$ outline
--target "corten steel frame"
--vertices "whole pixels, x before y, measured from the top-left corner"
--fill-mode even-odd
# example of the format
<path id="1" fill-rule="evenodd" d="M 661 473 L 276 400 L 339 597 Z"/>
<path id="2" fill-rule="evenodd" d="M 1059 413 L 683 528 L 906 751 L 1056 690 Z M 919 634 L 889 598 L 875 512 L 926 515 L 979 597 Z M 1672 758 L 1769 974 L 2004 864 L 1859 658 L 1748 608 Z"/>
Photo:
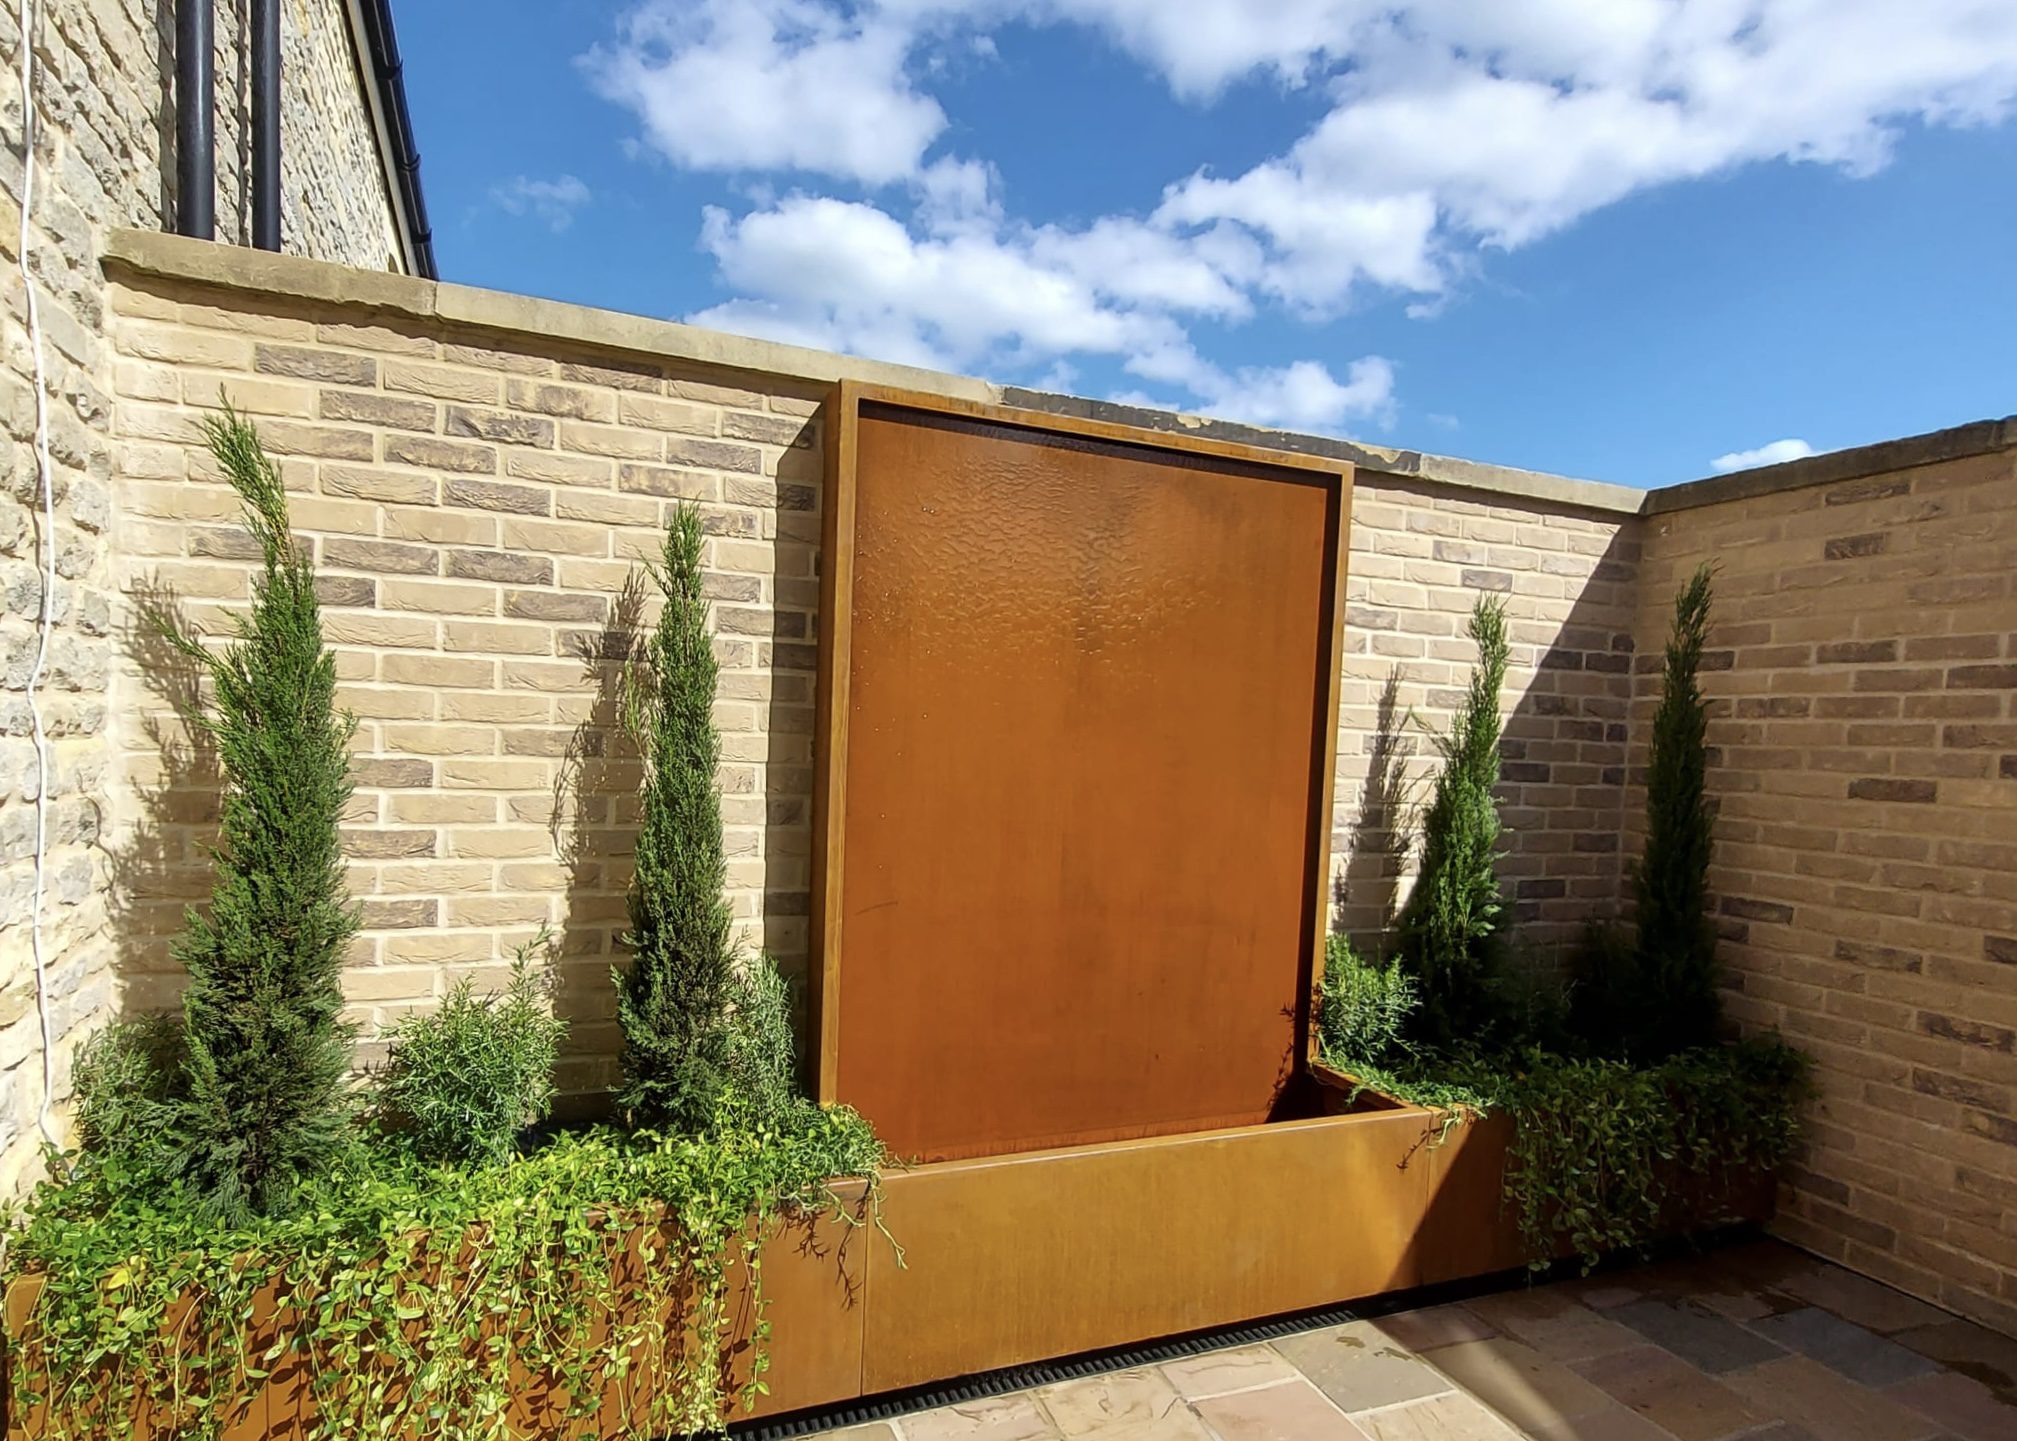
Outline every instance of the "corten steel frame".
<path id="1" fill-rule="evenodd" d="M 1088 469 L 1102 480 L 1126 470 L 1154 512 L 1192 516 L 1217 505 L 1260 516 L 1259 531 L 1320 506 L 1322 534 L 1296 553 L 1300 586 L 1316 613 L 1304 615 L 1291 594 L 1261 618 L 1293 617 L 1293 639 L 1279 648 L 1312 703 L 1307 733 L 1307 812 L 1301 844 L 1302 908 L 1294 984 L 1293 1025 L 1286 1054 L 1276 1054 L 1280 1085 L 1315 1071 L 1314 1000 L 1330 900 L 1328 875 L 1352 468 L 1344 462 L 843 381 L 829 411 L 824 502 L 814 795 L 811 1028 L 817 1060 L 816 1092 L 821 1101 L 849 1100 L 841 1063 L 850 735 L 856 643 L 857 536 L 865 406 L 873 422 L 916 422 L 920 429 L 973 431 L 975 451 L 990 447 L 998 458 L 1022 437 L 1053 454 L 1033 465 Z M 1233 1118 L 1205 1112 L 1196 1122 L 1084 1131 L 1087 1142 L 1264 1120 L 1260 1113 Z M 1161 479 L 1141 464 L 1171 466 L 1171 481 L 1194 479 L 1190 502 L 1159 499 Z M 1276 969 L 1270 1010 L 1278 1016 L 1289 1008 L 1286 978 Z M 939 454 L 968 459 L 957 435 L 939 440 Z M 982 1144 L 937 1155 L 988 1154 L 1019 1147 Z M 1075 1139 L 1033 1133 L 1028 1146 L 1067 1145 Z M 1230 594 L 1274 596 L 1265 581 Z M 1303 733 L 1289 720 L 1276 722 L 1275 738 Z M 1297 762 L 1284 759 L 1273 772 L 1278 788 Z M 1274 820 L 1275 844 L 1286 851 L 1286 834 Z M 1253 504 L 1237 499 L 1249 483 L 1256 487 Z M 1103 452 L 1117 461 L 1113 471 L 1101 470 Z M 1266 495 L 1258 486 L 1296 486 Z M 847 1028 L 859 1051 L 859 1025 Z"/>

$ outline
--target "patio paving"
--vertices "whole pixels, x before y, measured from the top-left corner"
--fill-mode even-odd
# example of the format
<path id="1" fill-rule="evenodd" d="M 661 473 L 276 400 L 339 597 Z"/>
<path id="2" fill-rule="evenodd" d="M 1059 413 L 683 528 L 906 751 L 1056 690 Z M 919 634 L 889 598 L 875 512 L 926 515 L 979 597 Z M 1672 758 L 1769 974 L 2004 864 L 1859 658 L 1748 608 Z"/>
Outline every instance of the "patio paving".
<path id="1" fill-rule="evenodd" d="M 1776 1242 L 1758 1241 L 1699 1256 L 1340 1325 L 830 1431 L 832 1441 L 1468 1441 L 2017 1441 L 2017 1342 Z"/>

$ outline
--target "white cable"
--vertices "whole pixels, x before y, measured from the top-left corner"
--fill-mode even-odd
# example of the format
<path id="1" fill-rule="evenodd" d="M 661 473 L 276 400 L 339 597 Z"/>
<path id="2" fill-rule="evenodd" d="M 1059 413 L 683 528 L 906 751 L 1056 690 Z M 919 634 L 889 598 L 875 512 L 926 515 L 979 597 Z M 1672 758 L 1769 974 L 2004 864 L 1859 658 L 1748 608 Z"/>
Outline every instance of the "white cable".
<path id="1" fill-rule="evenodd" d="M 43 915 L 51 774 L 47 736 L 37 692 L 45 671 L 53 617 L 56 566 L 55 518 L 49 448 L 45 360 L 36 289 L 29 263 L 36 135 L 38 114 L 33 90 L 35 0 L 19 0 L 20 83 L 22 96 L 23 160 L 17 257 L 23 286 L 31 354 L 35 418 L 35 450 L 40 506 L 36 549 L 42 568 L 35 654 L 26 689 L 36 756 L 36 813 L 31 930 L 37 1011 L 40 1028 L 42 1089 L 36 1124 L 50 1146 L 60 1145 L 53 1123 L 54 1056 L 47 991 Z"/>

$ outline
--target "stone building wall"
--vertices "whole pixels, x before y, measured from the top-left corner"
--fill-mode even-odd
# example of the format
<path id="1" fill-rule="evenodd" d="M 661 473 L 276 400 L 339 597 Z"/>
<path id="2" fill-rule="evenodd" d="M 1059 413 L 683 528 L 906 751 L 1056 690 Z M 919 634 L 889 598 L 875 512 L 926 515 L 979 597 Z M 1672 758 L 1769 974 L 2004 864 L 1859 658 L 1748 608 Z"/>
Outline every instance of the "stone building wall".
<path id="1" fill-rule="evenodd" d="M 112 1003 L 114 940 L 108 928 L 102 806 L 109 760 L 104 737 L 115 581 L 105 548 L 114 452 L 111 436 L 115 362 L 100 261 L 108 236 L 119 227 L 160 228 L 173 214 L 172 5 L 163 0 L 37 0 L 35 50 L 39 124 L 28 252 L 43 339 L 57 582 L 41 697 L 54 773 L 47 806 L 43 917 L 51 1064 L 58 1098 L 67 1091 L 71 1046 Z M 35 884 L 36 768 L 27 686 L 35 661 L 41 583 L 35 387 L 18 241 L 24 166 L 18 15 L 11 5 L 0 16 L 0 425 L 4 425 L 6 505 L 0 508 L 0 1189 L 11 1189 L 34 1167 L 44 1088 L 30 918 Z M 341 0 L 289 0 L 284 17 L 287 246 L 298 253 L 382 267 L 393 252 L 390 204 L 368 127 Z M 218 5 L 218 207 L 220 236 L 235 240 L 244 234 L 242 143 L 246 72 L 236 26 L 242 7 Z"/>
<path id="2" fill-rule="evenodd" d="M 1777 1227 L 1790 1239 L 1865 1273 L 2017 1333 L 2017 710 L 2017 428 L 2006 424 L 1952 460 L 1913 454 L 1848 473 L 1834 456 L 1783 468 L 1779 486 L 1713 484 L 1654 496 L 1644 535 L 1639 718 L 1648 719 L 1657 693 L 1658 650 L 1678 584 L 1704 559 L 1717 563 L 1716 620 L 1704 689 L 1713 700 L 1711 793 L 1720 807 L 1713 885 L 1736 1016 L 1748 1027 L 1776 1026 L 1815 1058 L 1820 1092 L 1807 1162 L 1794 1174 Z"/>

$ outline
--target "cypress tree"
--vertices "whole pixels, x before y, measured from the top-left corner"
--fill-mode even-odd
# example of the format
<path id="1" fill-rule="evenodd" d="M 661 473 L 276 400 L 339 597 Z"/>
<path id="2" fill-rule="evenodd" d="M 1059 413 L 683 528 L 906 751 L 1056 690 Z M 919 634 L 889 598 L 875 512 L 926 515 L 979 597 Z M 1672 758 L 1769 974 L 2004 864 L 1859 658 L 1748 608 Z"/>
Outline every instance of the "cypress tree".
<path id="1" fill-rule="evenodd" d="M 626 678 L 626 727 L 638 742 L 645 769 L 634 878 L 629 893 L 631 965 L 616 973 L 624 1077 L 616 1099 L 633 1124 L 689 1132 L 703 1130 L 713 1121 L 734 1063 L 728 1017 L 738 989 L 730 907 L 723 894 L 726 872 L 716 770 L 720 748 L 712 713 L 718 669 L 708 634 L 702 570 L 702 528 L 698 509 L 682 503 L 672 514 L 659 563 L 648 565 L 665 599 L 658 621 Z"/>
<path id="2" fill-rule="evenodd" d="M 1500 773 L 1501 693 L 1508 662 L 1505 609 L 1501 600 L 1481 596 L 1475 605 L 1467 629 L 1478 650 L 1463 706 L 1449 735 L 1438 740 L 1443 762 L 1422 824 L 1423 846 L 1419 874 L 1397 923 L 1396 957 L 1415 975 L 1421 999 L 1415 1020 L 1422 1040 L 1442 1046 L 1480 1039 L 1489 1014 L 1498 956 L 1492 939 L 1502 907 L 1495 867 L 1501 830 L 1494 794 Z"/>
<path id="3" fill-rule="evenodd" d="M 1656 1056 L 1713 1042 L 1720 1017 L 1714 931 L 1708 913 L 1708 874 L 1713 842 L 1713 814 L 1706 795 L 1706 708 L 1698 680 L 1711 610 L 1713 567 L 1705 562 L 1677 594 L 1672 627 L 1665 652 L 1660 701 L 1653 722 L 1647 783 L 1647 840 L 1636 875 L 1635 1010 L 1641 1011 L 1639 1050 Z"/>
<path id="4" fill-rule="evenodd" d="M 312 565 L 292 539 L 282 480 L 251 425 L 228 407 L 203 425 L 209 449 L 242 502 L 244 523 L 260 547 L 262 562 L 249 612 L 236 619 L 234 639 L 217 651 L 163 619 L 168 638 L 204 667 L 215 695 L 200 722 L 214 735 L 224 780 L 210 911 L 190 910 L 174 953 L 190 974 L 183 1000 L 183 1083 L 177 1109 L 178 1168 L 212 1212 L 229 1219 L 287 1211 L 297 1200 L 301 1182 L 326 1171 L 352 1138 L 347 1092 L 351 1031 L 341 1020 L 343 959 L 358 922 L 344 887 L 338 818 L 351 793 L 346 750 L 355 722 L 335 709 L 335 659 L 324 643 Z"/>

